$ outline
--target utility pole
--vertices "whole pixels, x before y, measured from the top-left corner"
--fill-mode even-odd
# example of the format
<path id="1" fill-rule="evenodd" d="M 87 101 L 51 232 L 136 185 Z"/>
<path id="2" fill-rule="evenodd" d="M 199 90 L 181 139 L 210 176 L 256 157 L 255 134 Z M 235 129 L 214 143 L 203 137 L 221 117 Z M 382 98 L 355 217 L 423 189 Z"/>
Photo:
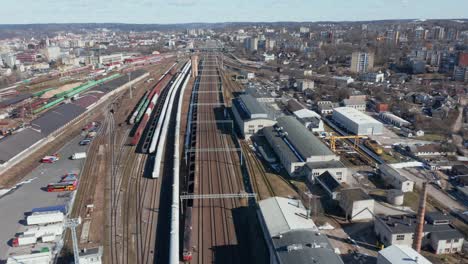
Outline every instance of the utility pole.
<path id="1" fill-rule="evenodd" d="M 130 99 L 134 98 L 133 97 L 133 92 L 132 88 L 133 88 L 131 84 L 130 86 Z M 127 72 L 129 73 L 127 74 L 129 79 L 128 80 L 130 84 L 131 78 L 131 72 Z"/>

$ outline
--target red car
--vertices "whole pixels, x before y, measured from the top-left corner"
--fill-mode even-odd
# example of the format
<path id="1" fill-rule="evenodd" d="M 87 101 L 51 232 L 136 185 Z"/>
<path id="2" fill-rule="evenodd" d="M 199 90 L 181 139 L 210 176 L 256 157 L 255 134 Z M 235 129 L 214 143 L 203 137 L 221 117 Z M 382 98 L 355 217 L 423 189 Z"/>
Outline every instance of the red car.
<path id="1" fill-rule="evenodd" d="M 58 155 L 57 154 L 53 154 L 55 155 L 47 156 L 43 157 L 41 160 L 42 163 L 54 163 L 60 159 Z"/>

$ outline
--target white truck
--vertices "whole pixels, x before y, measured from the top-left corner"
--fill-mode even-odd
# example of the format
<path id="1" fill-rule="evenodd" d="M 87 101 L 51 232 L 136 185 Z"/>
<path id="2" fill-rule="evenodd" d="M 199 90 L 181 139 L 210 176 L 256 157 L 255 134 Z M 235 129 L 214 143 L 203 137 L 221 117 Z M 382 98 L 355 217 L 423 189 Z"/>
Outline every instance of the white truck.
<path id="1" fill-rule="evenodd" d="M 40 238 L 50 234 L 55 236 L 63 233 L 63 223 L 58 223 L 56 224 L 52 224 L 44 226 L 36 226 L 27 228 L 27 230 L 23 232 L 23 235 L 30 235 L 32 234 L 36 236 L 36 238 Z"/>
<path id="2" fill-rule="evenodd" d="M 71 158 L 72 160 L 85 159 L 87 156 L 85 152 L 76 152 L 78 153 L 74 153 Z"/>
<path id="3" fill-rule="evenodd" d="M 47 212 L 40 212 L 34 213 L 30 215 L 26 218 L 27 225 L 37 225 L 55 223 L 59 222 L 63 222 L 64 218 L 64 214 L 62 212 L 58 211 L 51 211 Z"/>
<path id="4" fill-rule="evenodd" d="M 29 234 L 27 235 L 21 235 L 15 238 L 14 238 L 12 243 L 14 247 L 16 247 L 28 245 L 35 244 L 37 241 L 37 239 L 35 235 L 33 234 Z"/>

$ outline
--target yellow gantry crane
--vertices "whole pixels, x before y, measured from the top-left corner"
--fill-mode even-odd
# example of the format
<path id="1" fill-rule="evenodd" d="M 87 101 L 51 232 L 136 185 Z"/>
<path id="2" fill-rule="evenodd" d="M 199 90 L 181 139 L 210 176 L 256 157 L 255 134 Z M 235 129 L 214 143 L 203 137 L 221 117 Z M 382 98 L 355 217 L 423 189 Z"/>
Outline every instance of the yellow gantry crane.
<path id="1" fill-rule="evenodd" d="M 338 136 L 332 135 L 328 137 L 325 137 L 330 140 L 330 147 L 333 152 L 336 152 L 336 140 L 339 139 L 354 139 L 353 149 L 357 151 L 359 150 L 359 147 L 358 147 L 361 138 L 367 138 L 367 136 L 359 135 Z"/>

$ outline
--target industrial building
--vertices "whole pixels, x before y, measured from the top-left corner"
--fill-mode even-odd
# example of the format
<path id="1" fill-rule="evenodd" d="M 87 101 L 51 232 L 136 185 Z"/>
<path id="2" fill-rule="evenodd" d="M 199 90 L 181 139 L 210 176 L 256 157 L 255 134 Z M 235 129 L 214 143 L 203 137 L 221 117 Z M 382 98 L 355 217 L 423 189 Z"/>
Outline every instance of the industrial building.
<path id="1" fill-rule="evenodd" d="M 352 221 L 358 221 L 369 220 L 373 219 L 374 211 L 374 200 L 365 192 L 359 188 L 353 188 L 351 189 L 345 189 L 340 191 L 339 198 L 339 205 L 345 213 L 346 218 Z"/>
<path id="2" fill-rule="evenodd" d="M 326 172 L 328 172 L 340 183 L 346 183 L 348 175 L 348 170 L 346 166 L 342 162 L 338 160 L 330 160 L 332 161 L 318 162 L 307 162 L 305 168 L 307 170 L 306 175 L 307 179 L 312 183 L 315 183 L 315 178 L 321 175 Z"/>
<path id="3" fill-rule="evenodd" d="M 378 252 L 377 260 L 377 264 L 433 264 L 423 256 L 409 246 L 403 245 L 392 245 Z"/>
<path id="4" fill-rule="evenodd" d="M 378 135 L 383 133 L 383 124 L 371 117 L 353 108 L 347 107 L 339 107 L 334 109 L 332 116 L 333 120 L 340 126 L 346 129 L 347 131 L 357 135 Z"/>
<path id="5" fill-rule="evenodd" d="M 313 111 L 306 108 L 294 99 L 292 99 L 287 102 L 287 107 L 288 111 L 292 113 L 299 121 L 311 131 L 314 132 L 323 132 L 324 130 L 324 125 L 323 120 L 322 120 L 320 115 Z"/>
<path id="6" fill-rule="evenodd" d="M 421 246 L 424 247 L 430 246 L 436 254 L 444 254 L 461 252 L 464 239 L 464 235 L 451 226 L 452 217 L 438 212 L 430 212 L 425 215 L 425 220 L 423 230 L 423 237 Z M 413 243 L 414 235 L 417 225 L 417 216 L 413 214 L 405 215 L 381 216 L 376 217 L 374 223 L 374 229 L 378 238 L 385 246 L 394 245 L 402 245 L 411 246 Z"/>
<path id="7" fill-rule="evenodd" d="M 400 174 L 397 170 L 386 164 L 381 164 L 379 167 L 379 171 L 382 178 L 386 183 L 394 188 L 399 190 L 403 192 L 412 192 L 414 187 L 414 181 L 409 180 L 408 178 Z"/>
<path id="8" fill-rule="evenodd" d="M 252 96 L 248 94 L 244 94 L 232 100 L 232 109 L 236 123 L 243 137 L 247 139 L 249 138 L 259 131 L 263 129 L 263 127 L 272 126 L 276 123 L 273 116 L 268 113 L 267 109 Z"/>
<path id="9" fill-rule="evenodd" d="M 285 116 L 277 119 L 277 124 L 273 126 L 268 126 L 263 129 L 263 133 L 265 137 L 284 167 L 290 176 L 305 176 L 304 171 L 302 168 L 307 162 L 322 162 L 335 160 L 339 160 L 339 157 L 333 153 L 330 149 L 315 136 L 295 118 L 291 116 Z"/>
<path id="10" fill-rule="evenodd" d="M 379 114 L 379 118 L 385 122 L 386 122 L 398 127 L 406 127 L 412 124 L 402 118 L 395 115 L 389 112 L 382 112 Z"/>
<path id="11" fill-rule="evenodd" d="M 340 264 L 344 263 L 336 252 L 325 235 L 321 234 L 313 221 L 308 217 L 308 213 L 306 209 L 299 200 L 290 199 L 281 197 L 272 197 L 259 202 L 259 208 L 258 215 L 266 242 L 268 246 L 271 264 L 285 264 L 308 263 L 313 259 L 317 263 Z"/>

